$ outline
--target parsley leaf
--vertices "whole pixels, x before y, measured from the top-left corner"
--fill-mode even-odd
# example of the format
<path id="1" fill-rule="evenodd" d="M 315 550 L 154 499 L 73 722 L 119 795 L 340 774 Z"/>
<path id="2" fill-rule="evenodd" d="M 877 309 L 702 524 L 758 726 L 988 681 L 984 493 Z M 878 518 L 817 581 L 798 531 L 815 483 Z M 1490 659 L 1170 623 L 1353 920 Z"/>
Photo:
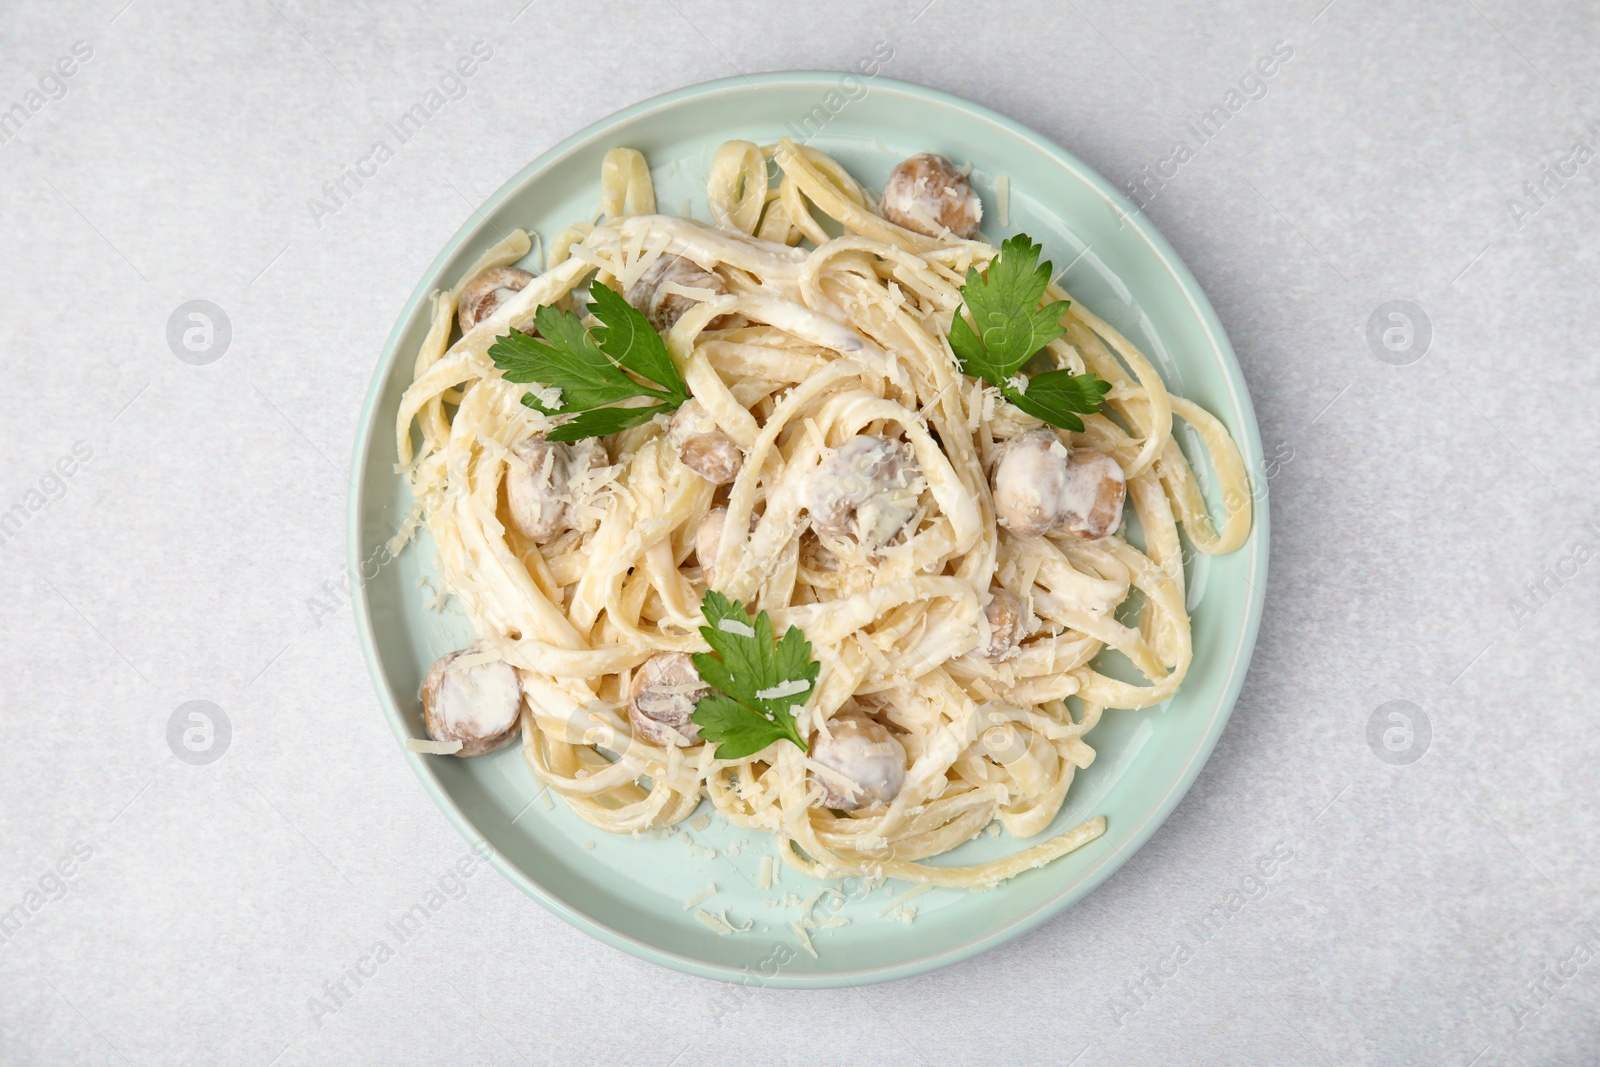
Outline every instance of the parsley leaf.
<path id="1" fill-rule="evenodd" d="M 691 657 L 703 681 L 718 691 L 699 699 L 693 718 L 704 738 L 719 744 L 714 756 L 719 759 L 737 759 L 754 754 L 776 741 L 788 739 L 803 751 L 809 748 L 797 729 L 793 708 L 804 705 L 814 691 L 821 664 L 811 658 L 811 646 L 801 630 L 792 626 L 776 641 L 769 615 L 763 610 L 752 621 L 744 605 L 713 590 L 706 593 L 701 607 L 708 623 L 699 630 L 714 652 L 696 653 Z"/>
<path id="2" fill-rule="evenodd" d="M 1009 385 L 1003 386 L 1002 391 L 1011 403 L 1044 422 L 1076 432 L 1082 432 L 1085 426 L 1078 415 L 1097 412 L 1112 384 L 1090 373 L 1078 375 L 1066 370 L 1055 370 L 1035 375 L 1028 379 L 1025 393 Z"/>
<path id="3" fill-rule="evenodd" d="M 562 394 L 559 404 L 550 407 L 529 392 L 522 403 L 547 415 L 578 415 L 547 435 L 551 441 L 570 441 L 613 433 L 648 421 L 656 415 L 671 412 L 690 398 L 687 386 L 661 339 L 645 318 L 617 292 L 603 285 L 591 286 L 592 309 L 600 324 L 591 335 L 577 315 L 544 305 L 534 312 L 538 338 L 514 331 L 498 338 L 488 352 L 509 382 L 559 388 Z M 658 401 L 644 406 L 609 406 L 638 397 Z M 629 371 L 649 381 L 641 384 Z"/>
<path id="4" fill-rule="evenodd" d="M 590 309 L 601 325 L 594 332 L 595 339 L 601 349 L 623 367 L 676 393 L 680 404 L 688 399 L 687 387 L 671 358 L 661 335 L 654 330 L 644 315 L 634 308 L 616 291 L 601 284 L 590 288 L 591 303 Z"/>
<path id="5" fill-rule="evenodd" d="M 1066 331 L 1059 323 L 1069 304 L 1065 300 L 1038 306 L 1050 281 L 1051 263 L 1038 261 L 1042 248 L 1023 233 L 1007 239 L 983 275 L 971 267 L 961 290 L 972 324 L 958 313 L 952 322 L 948 340 L 964 372 L 999 388 L 1010 402 L 1042 421 L 1077 432 L 1085 428 L 1078 414 L 1096 412 L 1110 385 L 1092 374 L 1076 375 L 1064 370 L 1041 373 L 1028 379 L 1025 391 L 1009 383 L 1035 354 Z"/>
<path id="6" fill-rule="evenodd" d="M 575 441 L 590 437 L 605 436 L 649 422 L 657 415 L 671 412 L 674 408 L 662 402 L 641 406 L 621 406 L 597 408 L 583 412 L 569 422 L 557 427 L 546 436 L 552 442 Z"/>

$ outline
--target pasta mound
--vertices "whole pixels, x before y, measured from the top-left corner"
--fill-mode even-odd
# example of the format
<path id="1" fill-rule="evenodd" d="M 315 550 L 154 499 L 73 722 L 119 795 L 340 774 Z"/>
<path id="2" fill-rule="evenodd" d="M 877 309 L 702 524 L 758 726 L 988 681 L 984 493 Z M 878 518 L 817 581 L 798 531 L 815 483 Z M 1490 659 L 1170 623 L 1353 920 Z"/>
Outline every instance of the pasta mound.
<path id="1" fill-rule="evenodd" d="M 482 271 L 524 260 L 532 241 L 520 230 L 488 252 L 453 290 L 434 294 L 432 324 L 399 411 L 396 447 L 446 583 L 475 626 L 482 647 L 514 666 L 522 684 L 521 749 L 532 772 L 590 824 L 619 834 L 677 823 L 706 797 L 729 822 L 775 834 L 784 861 L 813 876 L 859 873 L 943 886 L 988 886 L 1072 851 L 1105 831 L 1098 817 L 1002 859 L 964 867 L 924 864 L 998 822 L 1018 839 L 1039 836 L 1055 821 L 1076 772 L 1096 755 L 1084 739 L 1106 710 L 1148 707 L 1175 694 L 1193 658 L 1179 527 L 1200 553 L 1228 553 L 1243 544 L 1251 525 L 1249 482 L 1236 445 L 1218 419 L 1167 391 L 1151 363 L 1115 330 L 1074 300 L 1042 360 L 1111 382 L 1104 409 L 1060 441 L 1115 458 L 1142 531 L 1142 549 L 1122 537 L 1020 536 L 998 523 L 987 474 L 1004 443 L 1042 425 L 960 371 L 945 340 L 968 268 L 983 269 L 998 251 L 986 241 L 928 236 L 891 224 L 839 163 L 807 146 L 730 141 L 716 154 L 708 186 L 713 226 L 657 214 L 648 168 L 637 151 L 613 149 L 602 168 L 600 221 L 572 226 L 549 243 L 547 269 L 456 340 L 453 325 L 462 288 Z M 606 463 L 583 471 L 565 490 L 575 527 L 544 545 L 527 541 L 508 519 L 502 485 L 509 451 L 560 422 L 520 403 L 529 386 L 506 382 L 487 352 L 498 335 L 530 325 L 541 304 L 583 312 L 585 286 L 596 281 L 625 293 L 665 255 L 685 257 L 720 282 L 723 291 L 683 290 L 689 308 L 663 336 L 697 403 L 744 454 L 737 477 L 720 488 L 688 468 L 668 440 L 664 418 L 603 439 Z M 818 686 L 797 714 L 803 736 L 824 739 L 838 715 L 867 716 L 889 729 L 906 751 L 905 782 L 891 801 L 846 814 L 819 806 L 818 762 L 793 744 L 776 743 L 743 760 L 716 760 L 711 744 L 662 748 L 634 735 L 626 710 L 631 675 L 652 654 L 706 650 L 697 629 L 708 570 L 718 590 L 806 633 L 822 666 Z M 816 531 L 806 489 L 826 454 L 860 433 L 893 439 L 919 473 L 900 487 L 903 525 L 879 546 Z M 1022 643 L 998 662 L 984 658 L 991 590 L 1006 590 L 1026 606 Z M 1207 451 L 1227 510 L 1219 529 L 1173 432 L 1174 418 L 1187 422 Z M 695 531 L 714 507 L 728 509 L 714 562 L 695 557 Z M 1095 669 L 1101 652 L 1115 649 L 1146 678 L 1135 685 Z M 1052 283 L 1046 299 L 1071 299 Z"/>

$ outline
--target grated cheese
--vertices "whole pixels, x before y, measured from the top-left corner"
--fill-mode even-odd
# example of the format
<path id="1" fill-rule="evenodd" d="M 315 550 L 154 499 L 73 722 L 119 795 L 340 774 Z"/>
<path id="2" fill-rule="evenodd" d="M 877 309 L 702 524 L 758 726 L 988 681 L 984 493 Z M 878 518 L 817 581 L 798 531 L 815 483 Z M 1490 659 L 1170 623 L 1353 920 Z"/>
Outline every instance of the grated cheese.
<path id="1" fill-rule="evenodd" d="M 1003 229 L 1009 225 L 1009 211 L 1010 179 L 1008 175 L 1002 174 L 996 179 L 996 202 L 999 218 L 999 224 Z"/>
<path id="2" fill-rule="evenodd" d="M 725 908 L 718 915 L 701 908 L 695 914 L 697 919 L 721 936 L 727 936 L 733 933 L 746 933 L 754 927 L 754 920 L 747 920 L 741 925 L 734 923 L 728 916 Z"/>
<path id="3" fill-rule="evenodd" d="M 730 926 L 717 916 L 701 908 L 695 914 L 696 918 L 720 936 L 728 936 L 733 932 Z"/>
<path id="4" fill-rule="evenodd" d="M 718 629 L 724 632 L 747 638 L 754 638 L 756 634 L 754 629 L 746 623 L 732 619 L 723 619 L 718 621 Z"/>
<path id="5" fill-rule="evenodd" d="M 810 681 L 802 679 L 796 679 L 783 682 L 776 686 L 756 691 L 756 698 L 762 700 L 775 700 L 807 692 L 811 687 Z"/>
<path id="6" fill-rule="evenodd" d="M 878 917 L 882 918 L 905 902 L 920 896 L 930 891 L 933 887 L 928 884 L 922 884 L 915 887 L 893 900 L 883 909 L 877 913 Z"/>
<path id="7" fill-rule="evenodd" d="M 771 889 L 774 881 L 773 877 L 775 862 L 773 856 L 763 856 L 761 864 L 759 878 L 759 889 Z"/>
<path id="8" fill-rule="evenodd" d="M 413 538 L 424 522 L 424 510 L 422 504 L 418 502 L 408 511 L 395 535 L 384 546 L 391 557 L 399 555 L 402 550 Z"/>
<path id="9" fill-rule="evenodd" d="M 684 910 L 688 910 L 697 906 L 714 896 L 717 891 L 716 883 L 711 883 L 704 889 L 685 901 L 684 906 Z"/>
<path id="10" fill-rule="evenodd" d="M 553 411 L 559 411 L 563 404 L 561 388 L 554 386 L 530 388 L 529 393 L 543 405 Z"/>

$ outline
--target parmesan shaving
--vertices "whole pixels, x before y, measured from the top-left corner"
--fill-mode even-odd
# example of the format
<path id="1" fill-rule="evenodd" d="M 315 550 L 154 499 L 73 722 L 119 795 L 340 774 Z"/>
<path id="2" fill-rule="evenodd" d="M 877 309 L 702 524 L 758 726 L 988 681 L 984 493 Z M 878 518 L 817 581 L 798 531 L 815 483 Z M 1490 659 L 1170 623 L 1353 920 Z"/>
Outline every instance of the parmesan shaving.
<path id="1" fill-rule="evenodd" d="M 732 927 L 718 916 L 703 909 L 695 911 L 695 917 L 714 932 L 721 936 L 729 936 L 733 931 Z"/>
<path id="2" fill-rule="evenodd" d="M 546 408 L 555 411 L 561 410 L 562 404 L 562 391 L 558 386 L 532 387 L 528 392 Z"/>
<path id="3" fill-rule="evenodd" d="M 790 928 L 795 934 L 800 944 L 814 959 L 820 958 L 805 927 L 798 923 L 791 923 Z"/>
<path id="4" fill-rule="evenodd" d="M 714 882 L 685 901 L 684 906 L 684 910 L 688 910 L 696 907 L 712 897 L 718 891 Z"/>
<path id="5" fill-rule="evenodd" d="M 877 913 L 877 918 L 882 918 L 889 913 L 906 902 L 930 891 L 933 887 L 929 884 L 924 883 L 913 888 L 891 901 L 890 903 Z"/>
<path id="6" fill-rule="evenodd" d="M 762 700 L 775 700 L 807 692 L 811 687 L 810 681 L 802 679 L 796 679 L 783 682 L 776 686 L 756 691 L 756 698 Z"/>
<path id="7" fill-rule="evenodd" d="M 722 937 L 735 933 L 746 933 L 754 927 L 754 920 L 746 920 L 742 925 L 734 923 L 729 917 L 725 908 L 718 915 L 702 909 L 695 912 L 695 917 Z"/>

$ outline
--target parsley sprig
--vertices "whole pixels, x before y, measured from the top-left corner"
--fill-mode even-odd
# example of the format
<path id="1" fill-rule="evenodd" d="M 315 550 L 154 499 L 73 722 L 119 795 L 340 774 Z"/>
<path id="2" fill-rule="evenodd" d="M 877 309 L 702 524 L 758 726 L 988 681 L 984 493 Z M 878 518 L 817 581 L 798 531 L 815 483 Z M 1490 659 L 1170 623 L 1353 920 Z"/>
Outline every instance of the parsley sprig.
<path id="1" fill-rule="evenodd" d="M 719 759 L 737 759 L 754 754 L 777 741 L 787 739 L 804 751 L 809 748 L 797 729 L 793 708 L 804 705 L 814 691 L 821 664 L 811 658 L 812 646 L 800 629 L 792 626 L 776 641 L 769 615 L 763 610 L 752 621 L 744 605 L 713 590 L 706 593 L 701 607 L 708 624 L 699 630 L 713 651 L 691 655 L 702 680 L 719 692 L 700 697 L 692 717 L 705 740 L 720 743 L 714 755 Z"/>
<path id="2" fill-rule="evenodd" d="M 1069 305 L 1066 300 L 1038 306 L 1050 279 L 1051 263 L 1038 263 L 1042 248 L 1023 233 L 1007 239 L 983 275 L 971 267 L 961 290 L 972 324 L 958 313 L 953 319 L 948 340 L 964 372 L 999 388 L 1008 401 L 1041 421 L 1076 432 L 1085 428 L 1079 415 L 1097 411 L 1111 384 L 1090 373 L 1078 375 L 1066 370 L 1052 370 L 1027 377 L 1021 390 L 1012 383 L 1027 362 L 1045 346 L 1065 333 L 1059 321 Z"/>
<path id="3" fill-rule="evenodd" d="M 645 317 L 612 288 L 595 283 L 590 290 L 592 312 L 600 324 L 590 333 L 577 315 L 548 306 L 536 309 L 535 322 L 540 338 L 513 331 L 497 339 L 488 352 L 508 381 L 560 388 L 560 403 L 549 406 L 533 392 L 524 396 L 522 403 L 547 415 L 577 415 L 548 434 L 550 441 L 570 441 L 616 433 L 676 409 L 689 399 L 689 390 L 660 337 Z M 639 397 L 655 401 L 644 405 L 614 406 Z"/>

